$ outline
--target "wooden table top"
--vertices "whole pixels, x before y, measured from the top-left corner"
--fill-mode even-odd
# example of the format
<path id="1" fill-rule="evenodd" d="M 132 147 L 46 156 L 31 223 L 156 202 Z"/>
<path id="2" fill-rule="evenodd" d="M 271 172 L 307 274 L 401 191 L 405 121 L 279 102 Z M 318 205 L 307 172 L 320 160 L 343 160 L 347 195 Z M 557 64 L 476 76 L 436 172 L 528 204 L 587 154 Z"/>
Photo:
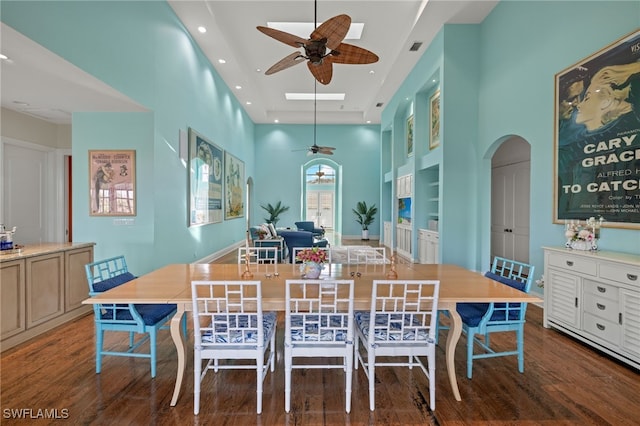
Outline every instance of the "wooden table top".
<path id="1" fill-rule="evenodd" d="M 191 280 L 240 280 L 246 266 L 235 264 L 170 264 L 118 287 L 83 301 L 84 304 L 107 303 L 175 303 L 186 304 L 191 303 Z M 455 265 L 429 264 L 396 264 L 395 268 L 399 279 L 424 280 L 440 280 L 439 304 L 446 305 L 463 302 L 542 302 L 539 297 L 524 293 L 485 277 L 481 274 Z M 371 286 L 374 279 L 384 280 L 391 265 L 353 265 L 332 264 L 325 266 L 320 279 L 355 279 L 354 308 L 360 310 L 370 309 Z M 261 280 L 262 286 L 263 308 L 267 310 L 284 310 L 286 279 L 300 279 L 299 265 L 287 264 L 249 266 L 253 275 L 252 280 Z"/>

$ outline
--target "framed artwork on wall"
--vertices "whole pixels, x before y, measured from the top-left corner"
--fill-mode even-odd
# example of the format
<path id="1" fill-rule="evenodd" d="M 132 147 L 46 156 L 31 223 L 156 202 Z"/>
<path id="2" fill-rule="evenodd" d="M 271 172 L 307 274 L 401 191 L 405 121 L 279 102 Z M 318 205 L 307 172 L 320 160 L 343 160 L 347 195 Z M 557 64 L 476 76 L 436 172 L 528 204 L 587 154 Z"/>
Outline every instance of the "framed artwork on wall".
<path id="1" fill-rule="evenodd" d="M 592 217 L 604 219 L 605 226 L 624 228 L 640 228 L 640 30 L 637 30 L 555 75 L 554 177 L 554 223 L 563 223 L 570 220 L 586 220 Z"/>
<path id="2" fill-rule="evenodd" d="M 440 142 L 440 90 L 438 90 L 430 97 L 430 121 L 429 119 L 430 126 L 429 149 L 433 149 L 439 146 Z"/>
<path id="3" fill-rule="evenodd" d="M 135 150 L 89 150 L 89 158 L 90 216 L 136 216 L 136 173 Z"/>
<path id="4" fill-rule="evenodd" d="M 407 122 L 407 156 L 412 156 L 414 151 L 414 116 L 412 115 L 408 117 Z"/>
<path id="5" fill-rule="evenodd" d="M 222 222 L 223 167 L 223 150 L 200 134 L 189 127 L 188 138 L 188 158 L 189 188 L 188 195 L 189 215 L 188 226 L 194 226 Z"/>
<path id="6" fill-rule="evenodd" d="M 245 175 L 244 162 L 225 151 L 225 220 L 244 217 L 244 198 Z"/>

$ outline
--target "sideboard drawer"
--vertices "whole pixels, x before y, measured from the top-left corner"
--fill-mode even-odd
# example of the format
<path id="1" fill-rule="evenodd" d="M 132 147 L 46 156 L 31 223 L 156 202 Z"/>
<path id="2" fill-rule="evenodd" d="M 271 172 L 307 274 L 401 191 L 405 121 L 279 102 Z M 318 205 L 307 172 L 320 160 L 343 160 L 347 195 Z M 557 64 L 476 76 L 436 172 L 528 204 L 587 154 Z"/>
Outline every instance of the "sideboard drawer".
<path id="1" fill-rule="evenodd" d="M 588 280 L 584 280 L 584 286 L 585 296 L 588 292 L 593 295 L 597 298 L 603 298 L 617 301 L 619 298 L 619 289 L 617 286 L 600 282 L 597 282 Z"/>
<path id="2" fill-rule="evenodd" d="M 600 265 L 600 276 L 603 278 L 626 284 L 638 286 L 640 289 L 640 269 L 629 265 L 624 265 L 602 262 Z"/>
<path id="3" fill-rule="evenodd" d="M 617 323 L 608 321 L 585 312 L 583 320 L 583 326 L 585 331 L 600 339 L 607 341 L 616 345 L 620 345 L 620 332 L 621 328 Z"/>
<path id="4" fill-rule="evenodd" d="M 619 305 L 618 301 L 606 299 L 590 293 L 585 292 L 583 304 L 584 312 L 615 323 L 617 322 L 620 314 Z"/>
<path id="5" fill-rule="evenodd" d="M 591 260 L 578 256 L 574 256 L 567 254 L 554 253 L 552 256 L 549 256 L 549 264 L 552 266 L 584 274 L 595 276 L 597 275 L 597 263 Z"/>

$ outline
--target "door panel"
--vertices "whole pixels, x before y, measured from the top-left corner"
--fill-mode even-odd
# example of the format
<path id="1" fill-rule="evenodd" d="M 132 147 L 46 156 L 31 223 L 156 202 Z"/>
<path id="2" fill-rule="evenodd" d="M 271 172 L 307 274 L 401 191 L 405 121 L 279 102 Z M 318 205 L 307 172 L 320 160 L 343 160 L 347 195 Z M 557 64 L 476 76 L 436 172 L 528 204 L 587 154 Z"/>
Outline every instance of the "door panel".
<path id="1" fill-rule="evenodd" d="M 306 210 L 306 220 L 312 220 L 317 227 L 322 226 L 326 228 L 333 228 L 334 204 L 334 195 L 333 191 L 307 191 Z"/>

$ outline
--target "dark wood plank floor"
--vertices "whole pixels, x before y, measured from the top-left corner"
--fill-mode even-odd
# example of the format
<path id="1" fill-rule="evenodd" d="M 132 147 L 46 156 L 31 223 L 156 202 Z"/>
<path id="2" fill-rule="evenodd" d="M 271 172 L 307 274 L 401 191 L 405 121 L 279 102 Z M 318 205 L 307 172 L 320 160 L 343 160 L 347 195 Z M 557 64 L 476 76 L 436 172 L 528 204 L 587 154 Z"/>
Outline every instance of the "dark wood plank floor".
<path id="1" fill-rule="evenodd" d="M 430 412 L 427 380 L 419 369 L 378 368 L 376 380 L 376 411 L 369 412 L 367 381 L 362 371 L 355 372 L 351 414 L 344 413 L 343 373 L 338 370 L 293 371 L 292 413 L 284 413 L 284 384 L 282 344 L 282 326 L 278 331 L 278 348 L 276 372 L 266 376 L 262 415 L 255 415 L 255 373 L 248 371 L 222 371 L 216 374 L 209 373 L 204 383 L 199 417 L 193 415 L 193 364 L 190 355 L 180 400 L 175 408 L 169 406 L 177 367 L 175 350 L 168 332 L 163 332 L 158 343 L 158 376 L 151 380 L 148 360 L 113 357 L 104 358 L 102 374 L 95 374 L 93 317 L 89 315 L 56 329 L 44 336 L 2 353 L 0 361 L 2 424 L 85 424 L 176 425 L 181 424 L 222 425 L 501 425 L 632 425 L 640 422 L 640 373 L 617 362 L 557 332 L 542 328 L 542 308 L 530 305 L 525 328 L 525 374 L 518 373 L 516 359 L 511 357 L 475 361 L 473 380 L 465 377 L 465 336 L 461 338 L 457 349 L 456 366 L 463 402 L 457 402 L 452 396 L 446 373 L 443 347 L 437 348 L 436 411 Z M 111 333 L 107 340 L 107 346 L 127 344 L 126 334 Z M 511 344 L 512 336 L 494 337 L 497 345 Z M 58 420 L 32 419 L 47 413 L 67 418 Z M 29 419 L 16 419 L 18 411 Z"/>

